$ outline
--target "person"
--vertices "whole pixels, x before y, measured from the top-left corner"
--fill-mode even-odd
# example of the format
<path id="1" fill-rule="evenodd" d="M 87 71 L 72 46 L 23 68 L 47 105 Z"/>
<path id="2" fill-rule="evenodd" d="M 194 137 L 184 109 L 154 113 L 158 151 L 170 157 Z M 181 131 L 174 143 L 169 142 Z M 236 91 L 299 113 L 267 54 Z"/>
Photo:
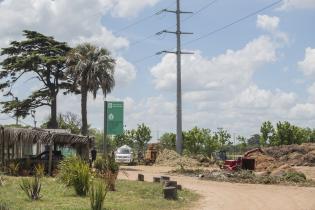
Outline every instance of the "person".
<path id="1" fill-rule="evenodd" d="M 97 152 L 95 147 L 93 147 L 93 149 L 91 151 L 91 155 L 92 163 L 96 160 Z"/>

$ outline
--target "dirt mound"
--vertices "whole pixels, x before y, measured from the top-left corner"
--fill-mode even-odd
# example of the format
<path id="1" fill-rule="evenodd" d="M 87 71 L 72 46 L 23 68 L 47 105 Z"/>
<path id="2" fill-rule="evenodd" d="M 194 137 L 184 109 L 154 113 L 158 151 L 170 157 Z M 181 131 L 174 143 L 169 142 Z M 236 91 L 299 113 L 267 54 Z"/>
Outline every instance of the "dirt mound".
<path id="1" fill-rule="evenodd" d="M 247 157 L 253 158 L 255 159 L 256 165 L 256 171 L 260 172 L 263 171 L 271 171 L 276 168 L 280 166 L 281 164 L 274 158 L 270 156 L 263 154 L 259 152 L 254 152 L 256 153 L 252 153 Z"/>
<path id="2" fill-rule="evenodd" d="M 270 175 L 272 176 L 276 176 L 281 177 L 285 175 L 285 174 L 290 172 L 291 173 L 296 173 L 297 171 L 290 166 L 286 164 L 283 165 L 273 170 Z"/>
<path id="3" fill-rule="evenodd" d="M 172 150 L 165 149 L 160 153 L 159 153 L 155 163 L 156 165 L 165 166 L 169 166 L 174 167 L 178 166 L 185 167 L 196 167 L 200 165 L 200 163 L 194 159 L 185 156 L 181 156 L 174 151 Z"/>
<path id="4" fill-rule="evenodd" d="M 266 155 L 276 159 L 277 161 L 288 164 L 288 165 L 297 166 L 315 166 L 315 144 L 313 143 L 304 143 L 306 144 L 298 145 L 287 145 L 272 147 L 265 148 L 263 149 Z"/>

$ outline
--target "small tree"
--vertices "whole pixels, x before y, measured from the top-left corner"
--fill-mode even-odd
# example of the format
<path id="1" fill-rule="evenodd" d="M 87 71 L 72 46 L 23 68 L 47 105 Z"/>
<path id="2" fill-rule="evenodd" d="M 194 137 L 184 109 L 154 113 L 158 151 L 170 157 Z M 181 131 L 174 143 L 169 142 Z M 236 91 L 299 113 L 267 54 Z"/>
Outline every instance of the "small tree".
<path id="1" fill-rule="evenodd" d="M 151 137 L 151 132 L 150 128 L 143 123 L 140 125 L 138 125 L 137 129 L 132 129 L 134 130 L 129 131 L 128 135 L 130 136 L 134 143 L 135 149 L 136 147 L 138 157 L 138 161 L 140 161 L 143 157 L 147 143 L 151 140 L 152 136 Z"/>
<path id="2" fill-rule="evenodd" d="M 160 142 L 161 146 L 163 149 L 176 150 L 176 134 L 172 133 L 164 133 L 160 138 Z"/>

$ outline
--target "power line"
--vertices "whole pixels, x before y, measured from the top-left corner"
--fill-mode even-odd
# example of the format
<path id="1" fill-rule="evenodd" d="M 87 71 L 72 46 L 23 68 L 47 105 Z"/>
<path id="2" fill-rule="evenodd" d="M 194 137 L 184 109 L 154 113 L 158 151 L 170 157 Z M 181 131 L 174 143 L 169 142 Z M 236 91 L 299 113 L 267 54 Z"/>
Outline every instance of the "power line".
<path id="1" fill-rule="evenodd" d="M 212 31 L 197 38 L 187 42 L 183 43 L 183 45 L 188 45 L 195 42 L 210 36 L 232 26 L 245 20 L 260 13 L 261 12 L 273 7 L 283 1 L 284 0 L 281 0 L 277 1 L 264 7 L 263 8 L 249 14 L 238 19 L 237 20 L 230 23 L 226 25 Z"/>
<path id="2" fill-rule="evenodd" d="M 208 3 L 204 5 L 199 9 L 195 12 L 189 16 L 183 19 L 182 22 L 184 22 L 199 14 L 211 6 L 218 1 L 220 0 L 213 0 Z M 156 36 L 156 33 L 149 35 L 145 37 L 144 38 L 130 43 L 129 46 L 133 46 L 141 43 Z M 171 25 L 165 28 L 170 29 L 177 25 L 175 24 Z"/>
<path id="3" fill-rule="evenodd" d="M 199 9 L 189 16 L 183 19 L 182 22 L 184 22 L 199 14 L 211 6 L 218 1 L 220 0 L 213 0 L 209 2 L 203 6 Z"/>
<path id="4" fill-rule="evenodd" d="M 230 27 L 247 19 L 251 17 L 260 13 L 261 12 L 273 7 L 278 4 L 282 2 L 284 0 L 279 0 L 260 9 L 234 21 L 228 24 L 210 32 L 199 37 L 193 40 L 183 43 L 184 46 L 200 40 L 210 36 L 224 30 L 225 29 Z M 147 56 L 137 60 L 136 63 L 139 63 L 152 58 L 157 55 L 156 54 L 152 54 L 154 55 Z M 148 40 L 148 37 L 147 38 Z"/>
<path id="5" fill-rule="evenodd" d="M 158 10 L 160 11 L 157 11 L 153 14 L 146 16 L 134 22 L 119 29 L 113 32 L 113 34 L 117 34 L 116 35 L 121 32 L 126 30 L 139 24 L 153 18 L 154 17 L 155 17 L 163 12 L 163 10 Z M 167 8 L 171 7 L 174 3 L 174 2 L 172 3 L 167 6 Z"/>

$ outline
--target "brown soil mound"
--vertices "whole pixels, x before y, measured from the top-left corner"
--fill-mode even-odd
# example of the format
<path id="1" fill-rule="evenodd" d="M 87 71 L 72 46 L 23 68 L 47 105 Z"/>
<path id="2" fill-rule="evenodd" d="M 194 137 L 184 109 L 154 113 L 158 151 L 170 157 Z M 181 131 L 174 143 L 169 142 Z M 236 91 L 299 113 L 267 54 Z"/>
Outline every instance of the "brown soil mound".
<path id="1" fill-rule="evenodd" d="M 156 165 L 165 166 L 169 166 L 174 167 L 179 166 L 192 168 L 190 167 L 196 167 L 200 165 L 200 163 L 194 159 L 185 156 L 181 156 L 174 151 L 172 150 L 164 149 L 158 156 L 155 163 Z"/>
<path id="2" fill-rule="evenodd" d="M 270 175 L 272 176 L 276 176 L 280 177 L 289 172 L 298 172 L 290 166 L 286 164 L 283 165 L 273 170 Z"/>
<path id="3" fill-rule="evenodd" d="M 247 157 L 253 158 L 255 159 L 256 165 L 256 171 L 271 171 L 276 168 L 280 166 L 279 162 L 274 158 L 270 156 L 263 154 L 259 152 L 256 152 L 251 154 Z"/>
<path id="4" fill-rule="evenodd" d="M 266 148 L 263 149 L 266 154 L 267 155 L 276 159 L 277 161 L 285 163 L 289 165 L 296 166 L 315 166 L 315 144 L 313 143 L 306 143 L 308 144 L 296 145 L 286 145 L 274 147 L 270 147 Z"/>

